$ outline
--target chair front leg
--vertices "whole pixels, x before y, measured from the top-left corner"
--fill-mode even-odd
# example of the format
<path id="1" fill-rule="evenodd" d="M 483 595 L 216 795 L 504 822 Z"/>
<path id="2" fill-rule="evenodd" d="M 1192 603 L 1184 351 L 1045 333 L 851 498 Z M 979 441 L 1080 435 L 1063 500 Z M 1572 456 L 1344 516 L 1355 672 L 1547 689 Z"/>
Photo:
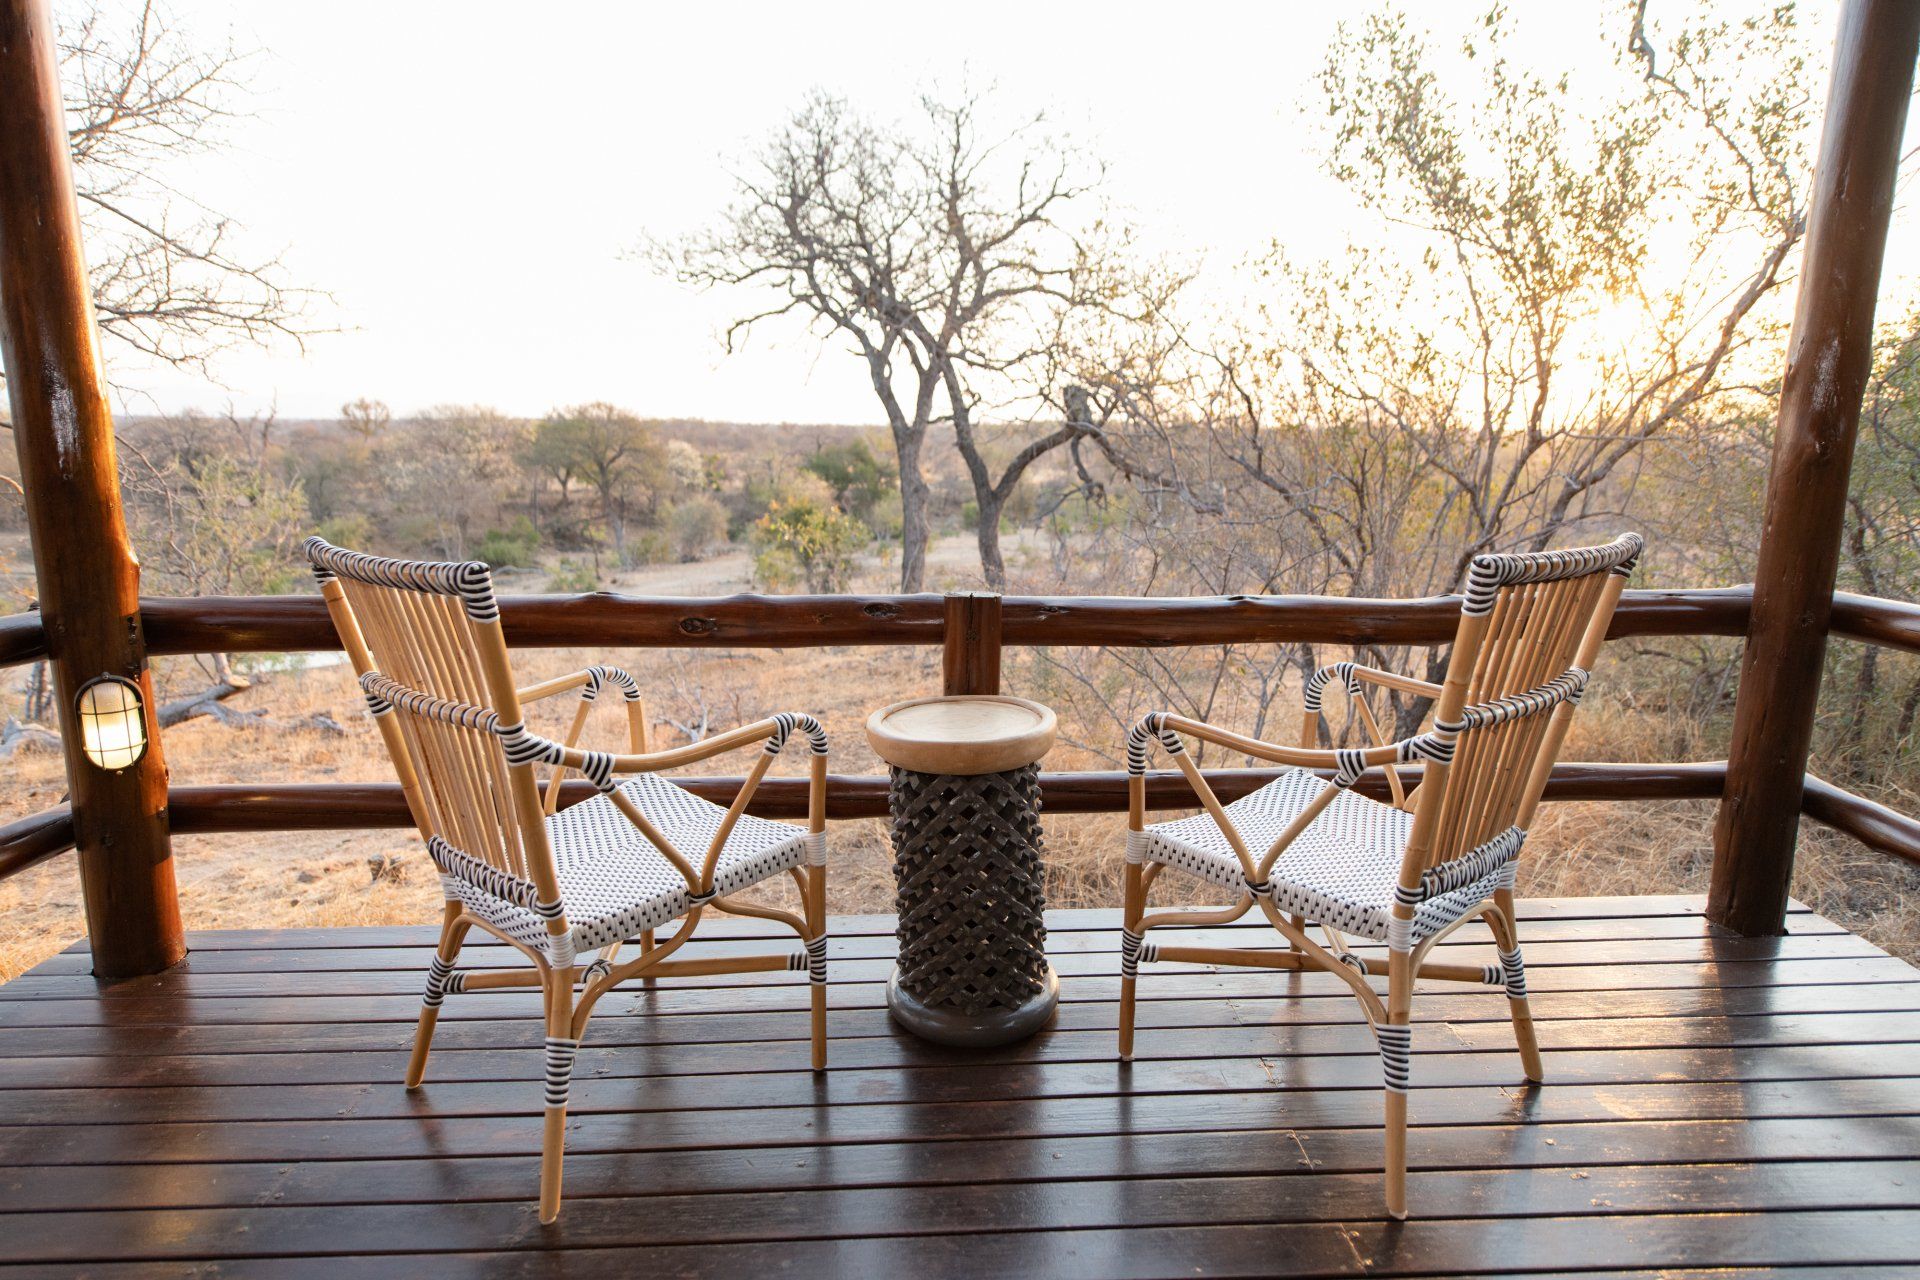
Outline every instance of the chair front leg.
<path id="1" fill-rule="evenodd" d="M 1392 950 L 1389 959 L 1389 986 L 1386 1021 L 1375 1028 L 1382 1060 L 1385 1104 L 1384 1180 L 1387 1209 L 1396 1220 L 1407 1217 L 1406 1165 L 1407 1109 L 1411 1059 L 1410 1007 L 1413 982 L 1412 956 L 1408 951 Z"/>
<path id="2" fill-rule="evenodd" d="M 1140 927 L 1143 918 L 1145 895 L 1142 864 L 1130 860 L 1125 867 L 1125 890 L 1122 940 L 1120 1002 L 1118 1018 L 1118 1056 L 1121 1061 L 1130 1062 L 1133 1056 L 1137 974 L 1143 939 Z"/>
<path id="3" fill-rule="evenodd" d="M 547 974 L 544 1092 L 544 1121 L 539 1213 L 541 1223 L 552 1223 L 558 1215 L 561 1194 L 566 1115 L 572 1075 L 580 1041 L 574 1033 L 572 971 L 562 970 Z"/>
<path id="4" fill-rule="evenodd" d="M 1495 936 L 1501 968 L 1509 1001 L 1509 1009 L 1526 1078 L 1535 1084 L 1543 1081 L 1543 1069 L 1527 996 L 1524 965 L 1517 934 L 1517 917 L 1512 889 L 1499 889 L 1494 894 L 1494 910 L 1486 911 L 1485 916 Z"/>
<path id="5" fill-rule="evenodd" d="M 442 933 L 431 965 L 418 1022 L 414 1044 L 405 1077 L 405 1088 L 415 1090 L 422 1081 L 440 1006 L 447 992 L 455 961 L 471 925 L 462 919 L 463 907 L 456 901 L 447 901 L 444 906 Z"/>

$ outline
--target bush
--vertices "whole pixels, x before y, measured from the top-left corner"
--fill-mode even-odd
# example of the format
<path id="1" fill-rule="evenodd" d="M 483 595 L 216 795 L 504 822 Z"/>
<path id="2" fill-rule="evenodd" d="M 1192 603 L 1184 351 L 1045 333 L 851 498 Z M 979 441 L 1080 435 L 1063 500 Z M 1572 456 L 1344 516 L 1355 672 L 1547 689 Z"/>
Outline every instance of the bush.
<path id="1" fill-rule="evenodd" d="M 476 549 L 476 558 L 495 568 L 534 566 L 541 536 L 526 516 L 520 516 L 505 529 L 490 529 L 483 535 Z"/>
<path id="2" fill-rule="evenodd" d="M 652 528 L 629 533 L 623 559 L 623 566 L 628 567 L 657 564 L 669 562 L 673 557 L 668 533 L 664 529 Z"/>
<path id="3" fill-rule="evenodd" d="M 828 496 L 776 500 L 752 530 L 752 541 L 757 550 L 756 575 L 766 586 L 778 579 L 790 582 L 797 573 L 811 592 L 830 592 L 842 589 L 853 570 L 856 552 L 868 541 L 866 526 L 840 510 Z"/>
<path id="4" fill-rule="evenodd" d="M 598 591 L 600 585 L 598 575 L 591 561 L 568 558 L 562 560 L 549 571 L 548 591 L 566 593 Z"/>
<path id="5" fill-rule="evenodd" d="M 727 539 L 727 514 L 725 508 L 711 496 L 699 495 L 678 502 L 667 514 L 666 524 L 669 541 L 675 557 L 681 562 L 697 561 Z"/>

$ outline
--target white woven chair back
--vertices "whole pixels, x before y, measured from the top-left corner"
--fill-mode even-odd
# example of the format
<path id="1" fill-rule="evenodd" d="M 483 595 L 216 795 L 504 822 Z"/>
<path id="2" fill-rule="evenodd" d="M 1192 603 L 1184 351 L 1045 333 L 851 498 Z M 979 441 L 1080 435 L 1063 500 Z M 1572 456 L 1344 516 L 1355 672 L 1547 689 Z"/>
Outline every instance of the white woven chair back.
<path id="1" fill-rule="evenodd" d="M 1474 560 L 1432 736 L 1452 743 L 1451 761 L 1430 759 L 1417 801 L 1415 833 L 1408 857 L 1430 885 L 1472 880 L 1475 867 L 1461 866 L 1459 875 L 1446 874 L 1453 862 L 1494 860 L 1509 840 L 1516 850 L 1584 686 L 1623 581 L 1643 548 L 1639 536 L 1628 533 L 1604 546 L 1546 552 L 1479 556 Z"/>
<path id="2" fill-rule="evenodd" d="M 338 581 L 358 636 L 343 635 L 371 710 L 399 727 L 386 737 L 403 782 L 411 780 L 411 801 L 423 835 L 520 881 L 552 882 L 551 857 L 537 803 L 529 816 L 516 801 L 515 772 L 525 771 L 527 788 L 533 786 L 531 763 L 514 759 L 515 736 L 502 718 L 520 719 L 489 570 L 485 564 L 398 560 L 345 550 L 311 537 L 303 549 L 318 578 Z"/>

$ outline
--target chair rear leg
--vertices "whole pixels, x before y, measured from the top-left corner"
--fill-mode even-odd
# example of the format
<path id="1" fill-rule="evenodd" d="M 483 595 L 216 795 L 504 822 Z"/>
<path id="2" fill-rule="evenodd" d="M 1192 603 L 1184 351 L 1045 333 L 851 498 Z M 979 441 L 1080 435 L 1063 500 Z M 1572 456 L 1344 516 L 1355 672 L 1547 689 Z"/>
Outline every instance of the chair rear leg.
<path id="1" fill-rule="evenodd" d="M 1527 996 L 1524 965 L 1517 935 L 1517 918 L 1512 891 L 1503 889 L 1495 892 L 1496 912 L 1487 913 L 1487 918 L 1495 936 L 1508 999 L 1510 1013 L 1525 1075 L 1529 1081 L 1537 1083 L 1543 1081 L 1543 1069 Z"/>
<path id="2" fill-rule="evenodd" d="M 826 865 L 823 860 L 809 867 L 807 890 L 807 920 L 810 936 L 806 942 L 810 991 L 812 1069 L 817 1072 L 825 1070 L 827 1058 L 826 986 L 827 976 L 827 944 L 825 902 Z"/>
<path id="3" fill-rule="evenodd" d="M 1125 1063 L 1133 1058 L 1136 985 L 1142 938 L 1139 927 L 1144 911 L 1143 863 L 1130 861 L 1126 864 L 1121 961 L 1121 992 L 1118 1019 L 1118 1058 Z"/>
<path id="4" fill-rule="evenodd" d="M 544 1095 L 544 1121 L 539 1213 L 541 1223 L 552 1223 L 558 1215 L 561 1193 L 566 1117 L 571 1078 L 580 1041 L 572 1032 L 572 988 L 564 973 L 552 977 L 547 984 Z"/>
<path id="5" fill-rule="evenodd" d="M 461 906 L 449 901 L 445 906 L 442 933 L 429 972 L 413 1048 L 405 1076 L 405 1087 L 410 1090 L 417 1088 L 422 1081 L 441 1003 L 447 993 L 455 959 L 471 926 L 460 921 Z"/>

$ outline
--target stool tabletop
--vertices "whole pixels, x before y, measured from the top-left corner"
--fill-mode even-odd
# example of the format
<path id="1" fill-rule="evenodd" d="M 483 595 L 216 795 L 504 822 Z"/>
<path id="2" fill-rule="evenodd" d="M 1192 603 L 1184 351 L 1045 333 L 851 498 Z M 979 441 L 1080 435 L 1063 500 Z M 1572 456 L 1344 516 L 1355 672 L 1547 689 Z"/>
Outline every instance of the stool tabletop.
<path id="1" fill-rule="evenodd" d="M 1005 772 L 1035 763 L 1053 746 L 1057 731 L 1057 720 L 1051 708 L 1025 699 L 998 695 L 967 695 L 911 699 L 873 711 L 866 723 L 867 740 L 885 762 L 912 772 L 966 776 Z"/>

